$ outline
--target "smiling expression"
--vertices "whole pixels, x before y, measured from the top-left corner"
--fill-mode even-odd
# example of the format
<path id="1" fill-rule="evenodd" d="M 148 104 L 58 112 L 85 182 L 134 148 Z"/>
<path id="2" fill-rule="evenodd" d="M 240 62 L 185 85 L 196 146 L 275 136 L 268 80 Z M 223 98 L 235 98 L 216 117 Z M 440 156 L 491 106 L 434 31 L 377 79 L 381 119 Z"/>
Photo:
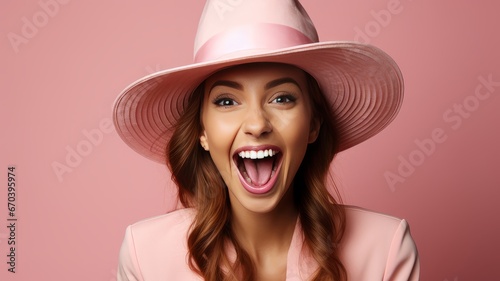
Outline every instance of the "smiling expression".
<path id="1" fill-rule="evenodd" d="M 254 212 L 267 212 L 275 209 L 289 189 L 305 154 L 308 144 L 316 140 L 320 122 L 313 118 L 308 92 L 306 75 L 302 70 L 288 65 L 264 63 L 237 66 L 216 73 L 206 80 L 201 118 L 204 129 L 199 142 L 210 154 L 229 191 L 232 208 L 241 207 Z"/>

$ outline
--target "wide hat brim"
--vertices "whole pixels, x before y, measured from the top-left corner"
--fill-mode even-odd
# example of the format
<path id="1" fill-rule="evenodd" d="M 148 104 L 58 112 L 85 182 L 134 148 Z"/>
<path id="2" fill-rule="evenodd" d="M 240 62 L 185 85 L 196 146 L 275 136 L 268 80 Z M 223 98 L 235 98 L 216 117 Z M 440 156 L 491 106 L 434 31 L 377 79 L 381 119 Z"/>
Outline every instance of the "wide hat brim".
<path id="1" fill-rule="evenodd" d="M 257 62 L 270 62 L 290 64 L 302 69 L 314 77 L 330 104 L 335 115 L 340 135 L 340 151 L 344 150 L 358 144 L 380 132 L 393 120 L 400 108 L 403 96 L 403 79 L 400 69 L 391 57 L 381 50 L 373 46 L 356 42 L 339 41 L 306 44 L 288 48 L 255 54 L 240 54 L 235 58 L 229 58 L 194 64 L 157 72 L 137 80 L 125 89 L 115 101 L 113 114 L 114 124 L 117 132 L 127 145 L 140 154 L 159 163 L 166 163 L 166 147 L 171 136 L 173 127 L 180 116 L 189 97 L 198 86 L 208 77 L 219 70 L 236 65 Z"/>

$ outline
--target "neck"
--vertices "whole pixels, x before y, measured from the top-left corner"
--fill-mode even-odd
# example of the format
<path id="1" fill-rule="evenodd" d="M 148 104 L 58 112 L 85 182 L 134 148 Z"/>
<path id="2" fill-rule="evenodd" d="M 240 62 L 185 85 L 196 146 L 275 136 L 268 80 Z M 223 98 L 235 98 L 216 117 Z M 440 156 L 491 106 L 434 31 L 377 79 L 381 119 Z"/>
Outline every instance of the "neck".
<path id="1" fill-rule="evenodd" d="M 265 213 L 256 213 L 243 208 L 232 208 L 232 227 L 235 235 L 238 241 L 245 250 L 254 258 L 259 260 L 261 256 L 271 252 L 278 253 L 287 253 L 293 234 L 297 220 L 298 212 L 293 203 L 293 193 L 291 188 L 284 196 L 274 209 Z"/>

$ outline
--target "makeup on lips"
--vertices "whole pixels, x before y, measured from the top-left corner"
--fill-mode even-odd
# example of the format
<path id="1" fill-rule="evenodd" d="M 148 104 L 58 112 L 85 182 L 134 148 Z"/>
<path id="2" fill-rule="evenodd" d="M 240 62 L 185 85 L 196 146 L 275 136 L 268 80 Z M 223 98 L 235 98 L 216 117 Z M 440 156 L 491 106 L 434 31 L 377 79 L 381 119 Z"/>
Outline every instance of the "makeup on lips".
<path id="1" fill-rule="evenodd" d="M 249 192 L 255 194 L 264 194 L 270 191 L 276 183 L 281 166 L 282 154 L 279 148 L 275 146 L 260 146 L 256 147 L 243 147 L 238 149 L 233 156 L 234 163 L 238 169 L 238 173 L 239 179 L 243 187 Z"/>

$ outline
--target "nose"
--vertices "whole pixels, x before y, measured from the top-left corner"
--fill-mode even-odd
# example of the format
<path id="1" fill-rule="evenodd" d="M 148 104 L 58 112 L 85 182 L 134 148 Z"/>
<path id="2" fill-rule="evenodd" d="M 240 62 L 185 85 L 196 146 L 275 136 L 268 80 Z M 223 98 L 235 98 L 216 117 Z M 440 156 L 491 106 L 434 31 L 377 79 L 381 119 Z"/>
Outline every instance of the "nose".
<path id="1" fill-rule="evenodd" d="M 272 132 L 272 126 L 270 121 L 265 111 L 260 107 L 258 107 L 248 111 L 248 112 L 242 127 L 245 134 L 250 135 L 256 138 L 260 137 L 269 133 Z"/>

